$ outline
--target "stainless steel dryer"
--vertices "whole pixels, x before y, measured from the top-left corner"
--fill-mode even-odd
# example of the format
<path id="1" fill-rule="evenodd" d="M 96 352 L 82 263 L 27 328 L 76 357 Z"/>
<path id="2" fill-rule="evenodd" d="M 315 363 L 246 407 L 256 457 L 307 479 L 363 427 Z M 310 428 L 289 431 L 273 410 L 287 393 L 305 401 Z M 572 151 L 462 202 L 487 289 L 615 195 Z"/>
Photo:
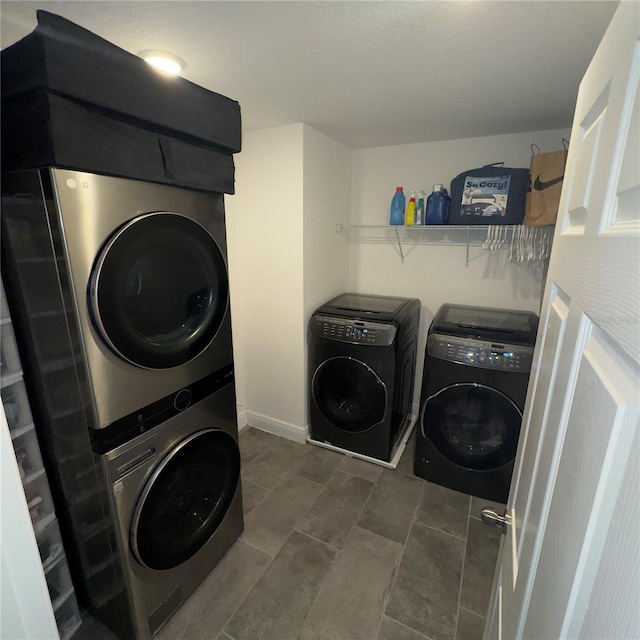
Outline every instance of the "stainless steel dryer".
<path id="1" fill-rule="evenodd" d="M 6 247 L 18 268 L 12 269 L 42 315 L 32 319 L 36 339 L 45 342 L 56 339 L 59 332 L 70 330 L 86 383 L 94 428 L 103 428 L 232 362 L 232 353 L 223 198 L 222 194 L 207 193 L 132 180 L 59 169 L 15 173 L 3 177 L 3 231 L 6 236 Z M 63 295 L 63 311 L 68 320 L 63 327 L 47 312 L 60 289 Z"/>

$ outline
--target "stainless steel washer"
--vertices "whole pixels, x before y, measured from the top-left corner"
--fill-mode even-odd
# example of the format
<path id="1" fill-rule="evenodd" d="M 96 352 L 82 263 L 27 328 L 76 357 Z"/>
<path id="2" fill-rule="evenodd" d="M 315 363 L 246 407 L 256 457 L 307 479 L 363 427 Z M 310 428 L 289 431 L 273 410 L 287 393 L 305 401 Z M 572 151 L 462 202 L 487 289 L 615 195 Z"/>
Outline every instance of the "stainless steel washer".
<path id="1" fill-rule="evenodd" d="M 148 639 L 156 633 L 205 578 L 242 532 L 243 524 L 240 478 L 240 458 L 235 417 L 235 395 L 232 382 L 212 395 L 190 407 L 153 429 L 100 457 L 110 491 L 111 510 L 114 515 L 118 561 L 122 568 L 131 609 L 131 620 L 137 639 Z"/>

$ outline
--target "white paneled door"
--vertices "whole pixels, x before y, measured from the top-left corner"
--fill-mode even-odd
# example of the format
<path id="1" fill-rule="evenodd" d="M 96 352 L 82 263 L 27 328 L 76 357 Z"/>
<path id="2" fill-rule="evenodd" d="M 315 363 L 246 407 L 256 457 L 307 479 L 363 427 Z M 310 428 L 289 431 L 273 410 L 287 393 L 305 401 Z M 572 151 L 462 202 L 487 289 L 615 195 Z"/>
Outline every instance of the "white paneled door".
<path id="1" fill-rule="evenodd" d="M 507 521 L 484 638 L 522 639 L 595 638 L 640 639 L 640 559 L 640 480 L 638 476 L 639 445 L 640 353 L 640 121 L 638 88 L 640 72 L 640 3 L 622 1 L 581 84 L 574 119 L 558 221 L 546 288 L 518 455 L 506 512 Z"/>

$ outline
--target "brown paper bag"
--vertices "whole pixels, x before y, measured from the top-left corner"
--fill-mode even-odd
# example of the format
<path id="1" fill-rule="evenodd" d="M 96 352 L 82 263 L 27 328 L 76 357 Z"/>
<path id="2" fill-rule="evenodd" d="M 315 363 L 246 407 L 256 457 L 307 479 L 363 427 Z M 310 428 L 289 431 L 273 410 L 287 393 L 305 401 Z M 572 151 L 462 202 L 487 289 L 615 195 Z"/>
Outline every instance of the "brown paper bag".
<path id="1" fill-rule="evenodd" d="M 563 150 L 547 153 L 532 154 L 530 165 L 531 185 L 531 191 L 527 193 L 525 208 L 524 224 L 528 226 L 553 225 L 556 221 L 564 175 L 564 170 L 567 157 L 567 150 Z"/>

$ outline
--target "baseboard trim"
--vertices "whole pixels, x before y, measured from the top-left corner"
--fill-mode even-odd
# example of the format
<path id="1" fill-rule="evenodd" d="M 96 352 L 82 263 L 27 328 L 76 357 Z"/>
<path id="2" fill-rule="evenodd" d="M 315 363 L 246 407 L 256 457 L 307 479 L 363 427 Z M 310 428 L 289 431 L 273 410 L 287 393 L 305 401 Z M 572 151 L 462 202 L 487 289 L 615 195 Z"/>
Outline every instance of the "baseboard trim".
<path id="1" fill-rule="evenodd" d="M 305 443 L 309 434 L 308 428 L 299 426 L 282 421 L 257 413 L 245 411 L 247 423 L 250 426 L 275 435 L 287 438 L 301 443 Z"/>
<path id="2" fill-rule="evenodd" d="M 237 413 L 237 420 L 238 432 L 242 431 L 248 427 L 248 413 L 245 409 L 244 411 Z"/>

